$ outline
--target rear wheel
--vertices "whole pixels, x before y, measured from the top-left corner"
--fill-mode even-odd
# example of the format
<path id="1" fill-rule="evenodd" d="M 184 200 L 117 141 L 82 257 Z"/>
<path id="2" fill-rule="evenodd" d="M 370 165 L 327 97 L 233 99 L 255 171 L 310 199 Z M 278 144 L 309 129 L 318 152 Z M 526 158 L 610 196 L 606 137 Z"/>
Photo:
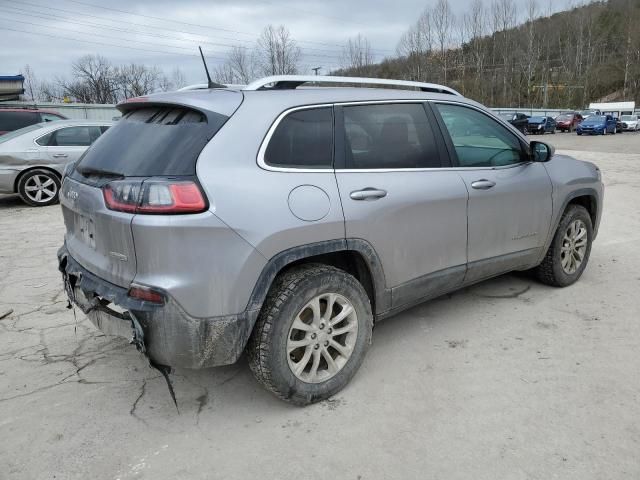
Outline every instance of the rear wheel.
<path id="1" fill-rule="evenodd" d="M 584 207 L 577 205 L 570 205 L 563 215 L 557 229 L 552 242 L 543 261 L 535 270 L 538 279 L 544 283 L 554 286 L 563 287 L 570 285 L 578 280 L 586 267 L 590 254 L 593 233 L 590 215 Z"/>
<path id="2" fill-rule="evenodd" d="M 292 269 L 277 278 L 266 299 L 248 344 L 249 365 L 258 381 L 266 388 L 285 401 L 299 405 L 306 405 L 326 399 L 341 390 L 355 374 L 363 360 L 371 341 L 373 318 L 369 299 L 362 285 L 351 275 L 337 268 L 318 264 L 310 264 Z"/>
<path id="3" fill-rule="evenodd" d="M 18 192 L 22 200 L 29 205 L 34 206 L 45 206 L 57 203 L 60 186 L 60 181 L 57 175 L 50 171 L 42 169 L 35 169 L 28 172 L 21 177 L 18 183 Z"/>

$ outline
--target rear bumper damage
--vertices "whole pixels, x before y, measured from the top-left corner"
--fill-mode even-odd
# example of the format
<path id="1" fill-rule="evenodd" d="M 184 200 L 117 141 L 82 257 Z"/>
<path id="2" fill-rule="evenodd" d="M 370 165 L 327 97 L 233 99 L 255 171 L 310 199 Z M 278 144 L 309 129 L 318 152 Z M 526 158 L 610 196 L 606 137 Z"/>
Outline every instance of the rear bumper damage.
<path id="1" fill-rule="evenodd" d="M 58 252 L 59 269 L 62 274 L 69 301 L 81 309 L 93 324 L 105 334 L 120 336 L 128 339 L 156 365 L 196 369 L 231 364 L 237 361 L 243 350 L 250 334 L 250 326 L 257 315 L 258 311 L 246 311 L 239 314 L 221 317 L 195 318 L 189 315 L 168 294 L 164 305 L 159 305 L 129 297 L 127 289 L 108 282 L 91 273 L 72 258 L 64 245 Z"/>

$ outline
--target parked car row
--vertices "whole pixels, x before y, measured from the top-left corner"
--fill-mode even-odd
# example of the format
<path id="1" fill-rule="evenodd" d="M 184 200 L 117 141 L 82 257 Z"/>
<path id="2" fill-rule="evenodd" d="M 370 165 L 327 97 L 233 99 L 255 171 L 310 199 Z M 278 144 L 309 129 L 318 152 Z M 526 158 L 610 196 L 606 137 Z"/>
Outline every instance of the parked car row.
<path id="1" fill-rule="evenodd" d="M 525 134 L 540 134 L 560 132 L 575 132 L 579 135 L 588 134 L 598 134 L 602 135 L 619 133 L 626 131 L 640 131 L 640 115 L 621 115 L 619 118 L 610 114 L 604 114 L 597 110 L 584 110 L 579 112 L 569 112 L 563 113 L 554 118 L 547 116 L 531 116 L 517 112 L 499 114 L 503 119 Z"/>

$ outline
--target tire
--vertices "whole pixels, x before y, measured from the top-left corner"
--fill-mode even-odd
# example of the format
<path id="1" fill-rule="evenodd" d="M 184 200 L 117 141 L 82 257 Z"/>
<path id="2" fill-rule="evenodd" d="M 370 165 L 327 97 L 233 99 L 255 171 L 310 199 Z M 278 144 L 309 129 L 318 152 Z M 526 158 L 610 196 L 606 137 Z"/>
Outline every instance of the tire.
<path id="1" fill-rule="evenodd" d="M 559 287 L 566 287 L 576 282 L 582 274 L 588 262 L 592 245 L 593 229 L 590 215 L 584 207 L 577 205 L 569 205 L 561 219 L 551 244 L 541 264 L 535 270 L 535 274 L 540 281 L 548 285 Z M 563 245 L 565 242 L 565 234 L 568 234 L 570 227 L 579 221 L 584 226 L 586 238 L 581 262 L 572 273 L 570 268 L 567 270 L 563 265 Z M 565 259 L 567 255 L 565 252 Z"/>
<path id="2" fill-rule="evenodd" d="M 61 183 L 59 177 L 54 173 L 48 170 L 42 169 L 35 169 L 29 171 L 21 177 L 18 182 L 18 192 L 22 200 L 28 205 L 38 207 L 51 205 L 58 202 Z"/>
<path id="3" fill-rule="evenodd" d="M 351 275 L 337 268 L 320 264 L 310 264 L 293 268 L 277 277 L 268 294 L 248 343 L 247 349 L 250 367 L 257 380 L 267 389 L 283 400 L 293 404 L 303 406 L 327 399 L 344 388 L 357 371 L 365 356 L 372 339 L 373 318 L 370 300 L 362 285 Z M 340 302 L 348 302 L 354 311 L 333 327 L 336 331 L 351 328 L 348 332 L 338 337 L 329 337 L 332 331 L 331 325 L 325 319 L 327 306 L 331 300 L 322 298 L 334 294 L 335 301 L 332 316 L 337 318 L 346 308 Z M 343 357 L 333 346 L 337 341 L 342 349 L 352 348 L 349 357 Z M 337 372 L 332 372 L 325 354 L 330 354 Z M 317 310 L 322 315 L 315 315 L 311 305 L 318 297 Z M 306 359 L 301 371 L 294 373 L 295 366 Z M 291 349 L 291 342 L 306 342 L 301 346 Z M 301 322 L 305 323 L 304 329 L 295 329 L 294 321 L 301 326 Z M 314 365 L 318 374 L 313 376 Z"/>

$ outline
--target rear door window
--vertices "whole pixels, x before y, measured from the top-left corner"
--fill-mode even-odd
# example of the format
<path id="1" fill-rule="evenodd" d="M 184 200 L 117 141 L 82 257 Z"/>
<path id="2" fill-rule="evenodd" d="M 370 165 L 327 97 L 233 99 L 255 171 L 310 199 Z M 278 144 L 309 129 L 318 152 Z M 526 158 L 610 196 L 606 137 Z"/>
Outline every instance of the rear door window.
<path id="1" fill-rule="evenodd" d="M 404 104 L 378 104 L 351 106 L 344 106 L 345 150 L 345 168 L 350 169 L 395 169 L 418 168 L 438 168 L 442 166 L 433 131 L 423 105 L 419 103 L 408 103 Z"/>
<path id="2" fill-rule="evenodd" d="M 25 112 L 17 112 L 13 111 L 9 112 L 4 112 L 0 110 L 0 131 L 13 131 L 34 124 L 39 123 L 40 119 L 39 114 L 35 112 L 23 111 Z"/>
<path id="3" fill-rule="evenodd" d="M 227 120 L 227 116 L 213 112 L 203 113 L 189 108 L 174 106 L 151 106 L 128 111 L 117 123 L 109 128 L 78 163 L 76 171 L 88 175 L 103 172 L 125 176 L 195 176 L 197 158 L 204 147 Z"/>
<path id="4" fill-rule="evenodd" d="M 267 165 L 281 167 L 304 168 L 331 168 L 333 160 L 333 109 L 329 107 L 322 107 L 295 111 L 287 115 L 277 126 L 269 142 L 264 155 L 264 160 Z"/>

